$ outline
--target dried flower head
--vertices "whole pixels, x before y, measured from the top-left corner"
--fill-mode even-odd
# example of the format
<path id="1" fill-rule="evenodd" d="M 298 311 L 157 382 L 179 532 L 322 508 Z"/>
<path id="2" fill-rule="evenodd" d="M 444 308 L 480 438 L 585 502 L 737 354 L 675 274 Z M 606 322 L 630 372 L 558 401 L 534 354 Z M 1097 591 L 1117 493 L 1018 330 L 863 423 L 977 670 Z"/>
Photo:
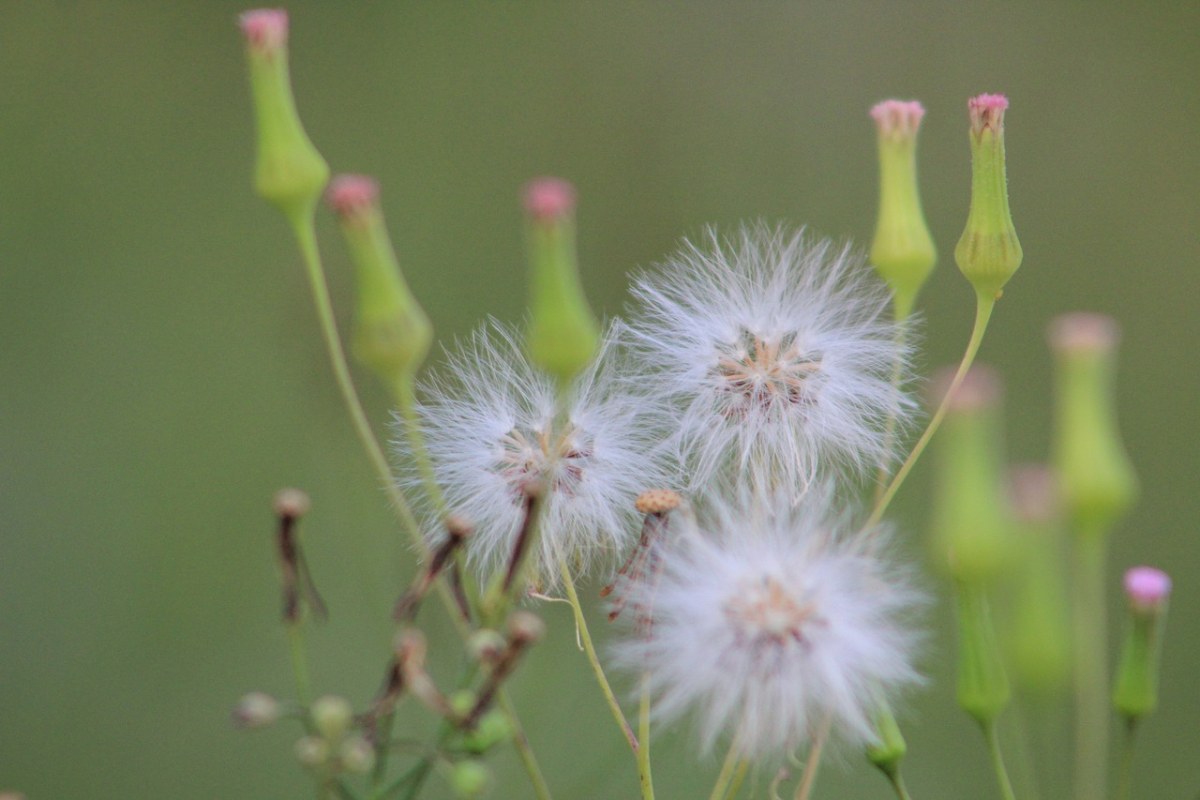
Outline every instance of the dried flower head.
<path id="1" fill-rule="evenodd" d="M 867 470 L 889 460 L 895 439 L 886 434 L 889 418 L 903 428 L 915 407 L 902 388 L 907 374 L 908 352 L 898 326 L 886 315 L 887 291 L 860 259 L 826 241 L 813 242 L 804 235 L 751 226 L 727 240 L 710 231 L 703 245 L 687 244 L 657 272 L 639 277 L 632 290 L 641 305 L 628 332 L 646 373 L 642 380 L 678 406 L 670 420 L 674 445 L 691 471 L 691 486 L 705 486 L 717 473 L 753 469 L 771 474 L 770 484 L 808 485 L 820 474 Z"/>
<path id="2" fill-rule="evenodd" d="M 568 387 L 563 414 L 556 413 L 556 382 L 531 364 L 513 331 L 495 322 L 478 330 L 451 355 L 443 374 L 426 384 L 427 401 L 418 408 L 436 474 L 452 511 L 472 521 L 474 531 L 466 546 L 471 564 L 485 575 L 508 561 L 524 517 L 526 494 L 545 491 L 540 519 L 540 550 L 530 555 L 533 572 L 546 585 L 553 585 L 562 559 L 579 559 L 585 568 L 592 559 L 621 553 L 630 534 L 635 498 L 645 487 L 662 484 L 649 428 L 644 420 L 649 402 L 619 391 L 615 354 L 610 339 L 593 363 Z"/>
<path id="3" fill-rule="evenodd" d="M 871 715 L 877 700 L 919 680 L 911 662 L 918 638 L 910 617 L 920 599 L 907 578 L 880 554 L 880 538 L 847 532 L 845 524 L 826 512 L 831 492 L 813 490 L 798 507 L 785 493 L 758 504 L 746 496 L 734 502 L 709 497 L 706 528 L 683 536 L 662 551 L 663 573 L 656 587 L 645 583 L 640 590 L 650 596 L 633 600 L 654 609 L 649 635 L 632 637 L 617 651 L 621 662 L 635 672 L 648 671 L 660 715 L 671 720 L 695 708 L 704 745 L 709 748 L 724 733 L 737 737 L 738 747 L 750 758 L 778 755 L 803 745 L 827 719 L 840 739 L 860 744 L 874 741 Z"/>

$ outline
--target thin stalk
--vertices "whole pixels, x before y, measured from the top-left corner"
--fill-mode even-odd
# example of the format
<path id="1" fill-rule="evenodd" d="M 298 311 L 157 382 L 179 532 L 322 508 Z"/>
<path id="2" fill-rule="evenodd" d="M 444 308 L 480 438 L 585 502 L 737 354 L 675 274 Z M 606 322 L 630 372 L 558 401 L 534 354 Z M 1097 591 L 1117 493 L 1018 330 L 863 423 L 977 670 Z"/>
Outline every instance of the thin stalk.
<path id="1" fill-rule="evenodd" d="M 498 705 L 506 715 L 513 732 L 512 741 L 515 748 L 532 786 L 537 800 L 552 800 L 551 793 L 516 712 L 515 707 L 506 689 L 500 688 L 497 692 L 497 701 Z"/>
<path id="2" fill-rule="evenodd" d="M 1015 800 L 1015 795 L 1004 762 L 995 723 L 994 721 L 983 726 L 985 740 L 986 740 L 992 765 L 1000 792 L 1004 800 Z M 1093 800 L 1100 800 L 1099 795 Z"/>
<path id="3" fill-rule="evenodd" d="M 725 796 L 725 800 L 735 800 L 744 782 L 750 766 L 750 761 L 745 759 L 741 759 L 738 764 L 731 779 L 728 790 Z"/>
<path id="4" fill-rule="evenodd" d="M 375 746 L 375 762 L 372 770 L 371 781 L 371 792 L 372 796 L 380 789 L 386 776 L 388 760 L 391 750 L 395 711 L 389 711 L 376 723 L 376 733 L 378 740 Z"/>
<path id="5" fill-rule="evenodd" d="M 649 674 L 643 674 L 642 679 L 639 713 L 638 739 L 639 745 L 637 756 L 639 779 L 643 800 L 654 800 L 653 782 L 651 769 L 650 746 L 651 739 L 650 724 L 651 699 L 649 685 Z"/>
<path id="6" fill-rule="evenodd" d="M 912 800 L 906 789 L 904 782 L 899 772 L 897 772 L 889 778 L 891 784 L 897 796 L 897 800 Z"/>
<path id="7" fill-rule="evenodd" d="M 1073 549 L 1074 564 L 1073 597 L 1074 635 L 1076 646 L 1076 708 L 1075 795 L 1078 800 L 1101 800 L 1105 794 L 1105 766 L 1107 762 L 1108 724 L 1106 617 L 1105 592 L 1106 541 L 1102 531 L 1078 531 Z"/>
<path id="8" fill-rule="evenodd" d="M 827 716 L 818 731 L 809 750 L 801 781 L 795 794 L 795 800 L 809 800 L 819 768 L 825 744 L 828 738 L 833 718 Z"/>
<path id="9" fill-rule="evenodd" d="M 412 377 L 403 377 L 393 383 L 393 394 L 398 406 L 412 453 L 425 490 L 436 508 L 439 516 L 444 516 L 448 511 L 448 506 L 437 480 L 416 412 L 416 396 Z"/>
<path id="10" fill-rule="evenodd" d="M 880 520 L 901 486 L 940 426 L 947 412 L 949 402 L 962 382 L 975 359 L 987 328 L 995 303 L 995 299 L 981 294 L 977 294 L 976 316 L 972 332 L 962 359 L 947 391 L 925 430 L 902 465 L 892 479 L 886 490 L 878 500 L 865 527 L 873 528 Z"/>
<path id="11" fill-rule="evenodd" d="M 903 349 L 906 340 L 907 326 L 904 324 L 909 314 L 909 310 L 902 308 L 898 297 L 894 297 L 894 318 L 899 327 L 894 340 L 898 356 L 893 365 L 890 384 L 894 388 L 898 388 L 902 375 L 902 359 L 899 355 Z M 886 456 L 879 463 L 876 484 L 874 495 L 874 503 L 879 502 L 887 485 L 888 473 L 888 460 Z M 888 415 L 885 425 L 884 434 L 884 453 L 890 453 L 897 433 L 897 417 L 895 412 Z"/>
<path id="12" fill-rule="evenodd" d="M 298 620 L 286 625 L 292 668 L 297 695 L 297 699 L 303 708 L 303 717 L 306 727 L 310 724 L 309 720 L 308 709 L 311 703 L 311 686 L 305 648 L 304 633 L 302 623 Z"/>
<path id="13" fill-rule="evenodd" d="M 1131 721 L 1127 727 L 1122 743 L 1115 797 L 1115 800 L 1128 800 L 1131 796 L 1133 759 L 1135 750 L 1136 732 L 1136 725 Z"/>
<path id="14" fill-rule="evenodd" d="M 560 569 L 569 602 L 573 610 L 576 624 L 586 655 L 602 693 L 617 724 L 636 758 L 639 748 L 638 740 L 623 713 L 598 658 L 582 609 L 570 571 L 565 561 L 560 561 Z"/>
<path id="15" fill-rule="evenodd" d="M 708 800 L 724 800 L 735 772 L 741 760 L 739 754 L 737 736 L 731 743 Z"/>

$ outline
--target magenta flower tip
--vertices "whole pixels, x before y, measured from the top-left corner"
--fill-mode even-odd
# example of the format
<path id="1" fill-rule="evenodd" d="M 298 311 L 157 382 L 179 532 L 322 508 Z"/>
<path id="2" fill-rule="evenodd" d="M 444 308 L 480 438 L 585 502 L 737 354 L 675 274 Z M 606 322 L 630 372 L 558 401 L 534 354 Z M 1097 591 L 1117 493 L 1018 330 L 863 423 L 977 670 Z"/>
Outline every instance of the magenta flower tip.
<path id="1" fill-rule="evenodd" d="M 1048 330 L 1048 337 L 1051 347 L 1056 351 L 1062 353 L 1095 352 L 1106 352 L 1114 349 L 1120 338 L 1120 328 L 1114 319 L 1106 315 L 1093 312 L 1073 312 L 1057 316 L 1051 323 Z"/>
<path id="2" fill-rule="evenodd" d="M 872 107 L 870 114 L 875 121 L 881 134 L 888 136 L 914 136 L 925 113 L 923 105 L 918 101 L 905 101 L 890 99 L 881 102 Z"/>
<path id="3" fill-rule="evenodd" d="M 1156 568 L 1147 566 L 1139 566 L 1130 569 L 1125 573 L 1124 580 L 1125 591 L 1131 602 L 1135 607 L 1143 609 L 1152 609 L 1161 605 L 1169 596 L 1172 586 L 1172 581 L 1166 573 Z"/>
<path id="4" fill-rule="evenodd" d="M 968 102 L 968 108 L 973 132 L 980 133 L 985 129 L 1001 130 L 1003 124 L 1004 112 L 1008 108 L 1009 102 L 1006 96 L 1001 94 L 981 94 L 972 98 Z"/>
<path id="5" fill-rule="evenodd" d="M 337 215 L 344 218 L 352 216 L 378 204 L 379 186 L 377 181 L 369 176 L 345 174 L 336 176 L 331 182 L 326 194 L 327 202 Z"/>
<path id="6" fill-rule="evenodd" d="M 524 189 L 524 205 L 526 210 L 535 220 L 548 221 L 558 220 L 568 215 L 574 210 L 576 197 L 574 187 L 562 178 L 545 177 L 532 180 Z"/>
<path id="7" fill-rule="evenodd" d="M 239 24 L 248 43 L 253 47 L 266 50 L 277 49 L 286 44 L 288 33 L 288 15 L 286 9 L 256 9 L 242 13 L 239 18 Z"/>

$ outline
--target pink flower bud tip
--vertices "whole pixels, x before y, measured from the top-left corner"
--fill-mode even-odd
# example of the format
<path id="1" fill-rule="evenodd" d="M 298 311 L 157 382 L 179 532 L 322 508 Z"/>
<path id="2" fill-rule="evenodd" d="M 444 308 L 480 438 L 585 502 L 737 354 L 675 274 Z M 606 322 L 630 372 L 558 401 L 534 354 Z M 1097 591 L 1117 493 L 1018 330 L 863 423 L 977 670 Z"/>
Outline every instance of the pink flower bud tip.
<path id="1" fill-rule="evenodd" d="M 354 216 L 376 205 L 379 197 L 379 186 L 377 181 L 369 176 L 357 175 L 338 175 L 331 182 L 326 194 L 326 199 L 330 206 L 339 217 L 346 218 Z"/>
<path id="2" fill-rule="evenodd" d="M 1120 329 L 1115 320 L 1109 316 L 1093 312 L 1074 312 L 1058 316 L 1051 323 L 1048 330 L 1048 337 L 1051 347 L 1059 353 L 1107 352 L 1114 349 L 1120 337 Z"/>
<path id="3" fill-rule="evenodd" d="M 1161 606 L 1169 596 L 1172 586 L 1171 579 L 1164 571 L 1148 566 L 1139 566 L 1130 569 L 1125 573 L 1124 582 L 1125 592 L 1134 606 L 1140 609 L 1150 610 Z"/>
<path id="4" fill-rule="evenodd" d="M 988 128 L 997 131 L 1002 128 L 1004 112 L 1008 108 L 1009 102 L 1006 96 L 999 94 L 981 94 L 968 100 L 969 115 L 973 132 L 977 134 Z"/>
<path id="5" fill-rule="evenodd" d="M 575 189 L 570 183 L 562 179 L 550 177 L 544 177 L 533 180 L 525 187 L 524 196 L 525 210 L 537 221 L 552 221 L 564 218 L 575 209 Z"/>
<path id="6" fill-rule="evenodd" d="M 286 44 L 288 33 L 288 15 L 285 9 L 257 9 L 242 13 L 239 18 L 239 23 L 248 43 L 255 48 L 265 50 L 277 49 Z"/>
<path id="7" fill-rule="evenodd" d="M 909 137 L 915 135 L 926 110 L 919 101 L 905 101 L 890 99 L 877 104 L 871 109 L 870 114 L 875 121 L 881 134 L 891 137 Z"/>

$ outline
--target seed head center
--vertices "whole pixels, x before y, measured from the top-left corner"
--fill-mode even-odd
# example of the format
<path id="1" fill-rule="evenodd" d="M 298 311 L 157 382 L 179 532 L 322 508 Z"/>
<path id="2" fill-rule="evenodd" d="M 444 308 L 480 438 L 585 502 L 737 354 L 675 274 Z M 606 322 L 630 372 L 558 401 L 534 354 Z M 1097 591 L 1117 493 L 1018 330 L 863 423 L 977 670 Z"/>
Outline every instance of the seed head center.
<path id="1" fill-rule="evenodd" d="M 734 623 L 739 632 L 739 638 L 755 644 L 771 644 L 782 645 L 792 641 L 803 643 L 805 639 L 804 628 L 813 621 L 815 613 L 814 604 L 801 602 L 775 577 L 766 576 L 744 587 L 743 593 L 730 600 L 725 609 L 727 617 Z"/>
<path id="2" fill-rule="evenodd" d="M 498 472 L 518 495 L 524 491 L 524 487 L 531 481 L 548 480 L 553 490 L 574 494 L 583 478 L 585 468 L 592 455 L 592 448 L 587 442 L 588 438 L 582 430 L 568 423 L 561 432 L 553 432 L 549 426 L 534 428 L 515 427 L 499 440 Z"/>
<path id="3" fill-rule="evenodd" d="M 812 402 L 810 380 L 821 368 L 820 354 L 806 352 L 799 346 L 797 333 L 790 332 L 778 337 L 763 337 L 742 328 L 735 342 L 720 346 L 714 374 L 719 380 L 722 389 L 735 399 L 737 410 L 744 412 L 755 406 L 771 406 L 782 403 L 797 405 Z"/>

